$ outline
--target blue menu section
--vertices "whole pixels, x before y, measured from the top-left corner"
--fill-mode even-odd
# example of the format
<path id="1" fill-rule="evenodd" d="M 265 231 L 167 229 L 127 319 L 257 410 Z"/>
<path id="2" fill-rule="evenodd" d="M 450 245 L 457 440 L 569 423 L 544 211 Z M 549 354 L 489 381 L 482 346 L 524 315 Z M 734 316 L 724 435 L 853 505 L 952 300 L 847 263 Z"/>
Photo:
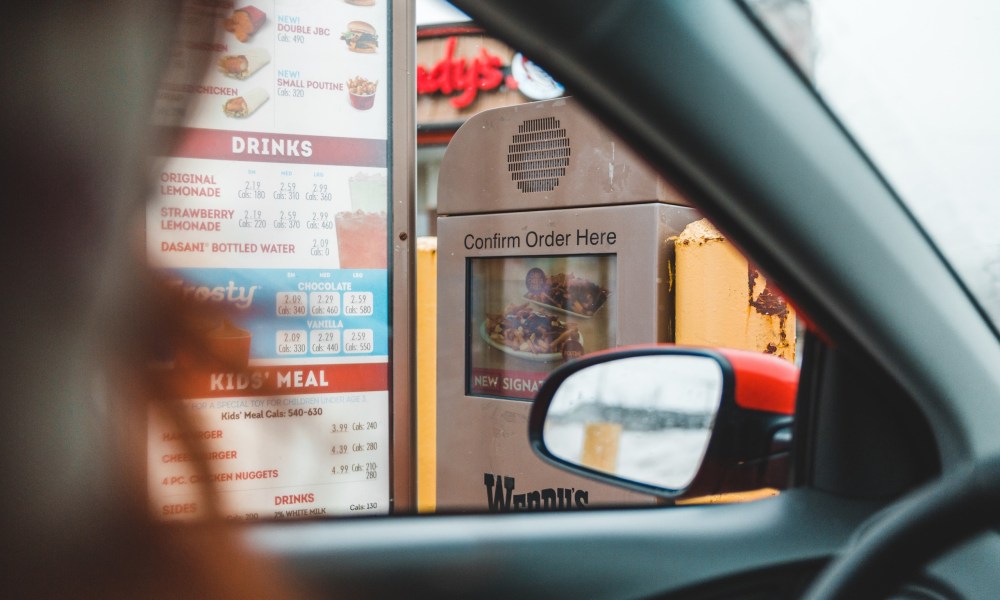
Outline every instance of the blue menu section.
<path id="1" fill-rule="evenodd" d="M 232 325 L 250 332 L 250 359 L 328 359 L 331 363 L 346 357 L 386 357 L 388 353 L 388 275 L 385 269 L 332 270 L 236 269 L 214 268 L 210 269 L 177 269 L 165 271 L 168 285 L 192 300 L 217 303 L 231 309 Z"/>

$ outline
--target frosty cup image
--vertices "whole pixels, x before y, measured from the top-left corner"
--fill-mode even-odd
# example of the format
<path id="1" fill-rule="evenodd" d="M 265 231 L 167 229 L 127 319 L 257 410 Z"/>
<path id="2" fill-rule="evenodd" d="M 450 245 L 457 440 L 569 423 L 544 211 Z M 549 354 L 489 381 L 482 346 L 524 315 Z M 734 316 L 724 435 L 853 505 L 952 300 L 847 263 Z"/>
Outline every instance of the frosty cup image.
<path id="1" fill-rule="evenodd" d="M 220 326 L 208 332 L 206 339 L 207 351 L 221 364 L 231 369 L 243 370 L 248 366 L 252 336 L 250 331 L 235 326 L 226 319 Z"/>
<path id="2" fill-rule="evenodd" d="M 226 319 L 219 322 L 205 322 L 202 329 L 201 346 L 195 351 L 184 349 L 180 350 L 175 357 L 175 366 L 182 369 L 221 368 L 229 370 L 243 370 L 248 367 L 252 335 L 250 331 L 236 326 Z"/>

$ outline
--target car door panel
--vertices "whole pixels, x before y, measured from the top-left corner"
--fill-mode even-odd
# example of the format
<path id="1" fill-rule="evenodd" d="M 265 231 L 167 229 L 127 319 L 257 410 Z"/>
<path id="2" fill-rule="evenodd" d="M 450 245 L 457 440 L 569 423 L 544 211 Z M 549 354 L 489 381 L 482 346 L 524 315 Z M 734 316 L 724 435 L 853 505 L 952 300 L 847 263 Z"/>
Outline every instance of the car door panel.
<path id="1" fill-rule="evenodd" d="M 768 500 L 742 504 L 651 509 L 607 510 L 490 515 L 448 515 L 263 525 L 245 532 L 253 547 L 286 563 L 303 580 L 333 597 L 399 597 L 403 596 L 513 598 L 629 598 L 646 597 L 734 576 L 825 561 L 878 505 L 868 501 L 845 501 L 831 495 L 805 490 L 794 490 Z"/>

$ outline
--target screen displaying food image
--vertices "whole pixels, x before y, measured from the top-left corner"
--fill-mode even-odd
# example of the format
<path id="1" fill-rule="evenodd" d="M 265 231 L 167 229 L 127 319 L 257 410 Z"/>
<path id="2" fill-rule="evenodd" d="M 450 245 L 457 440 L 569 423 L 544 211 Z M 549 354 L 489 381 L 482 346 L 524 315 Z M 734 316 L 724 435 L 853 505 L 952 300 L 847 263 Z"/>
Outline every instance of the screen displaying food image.
<path id="1" fill-rule="evenodd" d="M 576 316 L 590 317 L 604 305 L 608 297 L 608 290 L 597 283 L 571 273 L 560 273 L 549 275 L 537 267 L 531 270 L 526 278 L 527 291 L 524 297 L 535 303 L 564 310 Z"/>
<path id="2" fill-rule="evenodd" d="M 617 344 L 616 266 L 616 257 L 612 255 L 474 258 L 468 260 L 468 338 L 467 393 L 473 395 L 531 400 L 548 374 L 559 365 L 588 353 L 612 347 Z"/>
<path id="3" fill-rule="evenodd" d="M 484 323 L 484 336 L 491 345 L 506 352 L 510 350 L 528 353 L 537 357 L 551 357 L 554 361 L 562 357 L 568 343 L 575 342 L 579 344 L 579 328 L 576 322 L 566 322 L 555 315 L 546 311 L 536 309 L 526 303 L 518 305 L 508 305 L 502 312 L 488 315 Z"/>

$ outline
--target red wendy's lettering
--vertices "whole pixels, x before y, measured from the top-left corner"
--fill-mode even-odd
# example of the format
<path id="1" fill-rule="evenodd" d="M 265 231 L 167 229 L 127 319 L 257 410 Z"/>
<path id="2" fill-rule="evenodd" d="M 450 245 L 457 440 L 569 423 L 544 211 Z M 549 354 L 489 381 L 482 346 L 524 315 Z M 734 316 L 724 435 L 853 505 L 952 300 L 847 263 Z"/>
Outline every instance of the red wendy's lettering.
<path id="1" fill-rule="evenodd" d="M 462 92 L 450 99 L 450 104 L 457 109 L 466 108 L 474 101 L 479 90 L 496 90 L 504 80 L 503 64 L 500 58 L 491 54 L 484 48 L 480 48 L 479 54 L 469 62 L 464 58 L 455 58 L 454 54 L 457 38 L 453 36 L 446 40 L 445 55 L 429 71 L 423 66 L 417 66 L 417 94 L 440 93 L 447 96 L 457 92 Z"/>

